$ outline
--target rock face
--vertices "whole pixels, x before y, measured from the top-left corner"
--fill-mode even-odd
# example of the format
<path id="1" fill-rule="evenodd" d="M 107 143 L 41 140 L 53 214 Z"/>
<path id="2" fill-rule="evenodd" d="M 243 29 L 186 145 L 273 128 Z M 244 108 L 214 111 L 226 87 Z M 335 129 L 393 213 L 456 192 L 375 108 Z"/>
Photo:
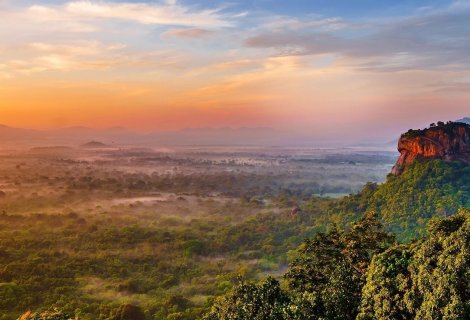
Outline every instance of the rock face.
<path id="1" fill-rule="evenodd" d="M 392 174 L 399 175 L 406 169 L 406 167 L 418 159 L 440 159 L 446 161 L 461 161 L 470 165 L 470 125 L 464 123 L 454 122 L 449 122 L 446 124 L 439 122 L 437 126 L 432 124 L 430 128 L 422 130 L 410 130 L 401 136 L 398 142 L 398 149 L 400 156 L 392 170 Z"/>

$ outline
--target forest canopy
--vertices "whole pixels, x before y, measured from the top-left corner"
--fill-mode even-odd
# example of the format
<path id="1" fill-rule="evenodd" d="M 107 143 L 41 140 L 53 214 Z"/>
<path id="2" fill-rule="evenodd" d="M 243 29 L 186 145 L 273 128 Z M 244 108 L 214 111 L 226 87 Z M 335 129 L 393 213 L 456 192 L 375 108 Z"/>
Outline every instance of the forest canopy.
<path id="1" fill-rule="evenodd" d="M 105 170 L 102 164 L 79 163 L 66 161 L 44 160 L 41 174 L 27 161 L 1 173 L 16 193 L 8 191 L 0 199 L 0 320 L 13 320 L 30 309 L 30 316 L 42 320 L 52 317 L 107 320 L 140 319 L 190 320 L 201 319 L 349 319 L 380 319 L 388 314 L 404 319 L 437 318 L 462 314 L 468 307 L 468 277 L 462 275 L 468 266 L 468 242 L 456 234 L 465 235 L 469 230 L 460 227 L 459 216 L 467 222 L 470 197 L 470 168 L 462 163 L 435 160 L 414 162 L 399 176 L 389 176 L 384 184 L 367 183 L 361 192 L 341 198 L 331 198 L 318 195 L 301 187 L 309 178 L 290 189 L 288 180 L 279 181 L 278 193 L 264 192 L 262 187 L 255 193 L 246 189 L 246 182 L 257 178 L 249 173 L 242 180 L 224 179 L 216 172 L 209 181 L 205 176 L 176 174 L 174 181 L 168 174 L 162 187 L 161 176 Z M 435 289 L 453 298 L 450 305 L 431 292 Z M 208 181 L 212 190 L 220 190 L 215 196 L 210 190 L 196 191 Z M 238 190 L 235 197 L 225 194 L 229 185 Z M 433 269 L 441 259 L 450 263 Z M 436 273 L 443 277 L 441 284 L 433 278 Z M 428 308 L 441 310 L 427 315 Z M 306 172 L 306 163 L 298 164 Z M 427 265 L 426 273 L 418 268 Z"/>
<path id="2" fill-rule="evenodd" d="M 383 232 L 377 221 L 369 215 L 357 222 L 350 231 L 334 231 L 316 236 L 311 240 L 306 240 L 299 248 L 284 277 L 288 287 L 284 290 L 279 282 L 270 278 L 259 284 L 243 282 L 223 298 L 218 299 L 205 319 L 210 320 L 247 320 L 338 319 L 356 319 L 361 320 L 384 319 L 465 319 L 470 313 L 470 289 L 469 284 L 470 256 L 470 211 L 462 210 L 457 214 L 451 217 L 432 220 L 428 225 L 428 237 L 405 245 L 391 242 L 393 238 Z"/>

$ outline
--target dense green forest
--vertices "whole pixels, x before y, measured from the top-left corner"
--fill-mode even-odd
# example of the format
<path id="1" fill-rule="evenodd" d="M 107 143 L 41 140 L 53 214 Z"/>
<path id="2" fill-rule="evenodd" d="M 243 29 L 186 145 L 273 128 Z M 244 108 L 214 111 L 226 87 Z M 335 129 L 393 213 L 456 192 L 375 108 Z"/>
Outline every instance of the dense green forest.
<path id="1" fill-rule="evenodd" d="M 273 278 L 269 278 L 260 283 L 243 282 L 224 297 L 217 299 L 211 311 L 206 315 L 205 320 L 250 320 L 355 319 L 365 320 L 380 319 L 468 319 L 470 312 L 470 290 L 469 283 L 470 261 L 470 211 L 461 209 L 460 213 L 448 218 L 437 219 L 428 223 L 427 237 L 406 245 L 394 243 L 393 238 L 385 232 L 373 215 L 367 214 L 348 231 L 334 230 L 326 234 L 321 233 L 306 241 L 298 248 L 288 270 L 284 276 L 285 286 Z"/>
<path id="2" fill-rule="evenodd" d="M 389 176 L 387 182 L 379 185 L 368 183 L 361 192 L 337 200 L 315 196 L 304 199 L 289 193 L 270 198 L 269 204 L 247 196 L 238 201 L 218 200 L 181 196 L 174 200 L 158 204 L 159 216 L 153 214 L 154 208 L 139 202 L 121 204 L 113 209 L 97 206 L 92 213 L 23 214 L 2 212 L 0 219 L 0 320 L 16 319 L 28 309 L 38 312 L 24 314 L 23 319 L 91 319 L 114 320 L 166 319 L 171 320 L 226 319 L 464 319 L 469 312 L 469 215 L 470 201 L 470 167 L 460 163 L 434 160 L 413 163 L 401 176 Z"/>
<path id="3" fill-rule="evenodd" d="M 211 311 L 206 315 L 205 320 L 266 319 L 285 320 L 304 319 L 358 319 L 362 320 L 385 319 L 468 319 L 470 312 L 470 210 L 470 167 L 461 162 L 427 161 L 416 161 L 399 176 L 390 175 L 384 184 L 367 184 L 361 192 L 331 203 L 326 210 L 328 221 L 337 223 L 327 232 L 321 232 L 306 240 L 290 255 L 289 268 L 280 281 L 270 277 L 259 283 L 243 281 L 229 293 L 215 301 Z"/>
<path id="4" fill-rule="evenodd" d="M 333 204 L 329 210 L 330 216 L 336 216 L 339 222 L 346 224 L 355 219 L 367 211 L 373 211 L 377 213 L 381 221 L 389 231 L 393 231 L 400 241 L 407 241 L 424 236 L 425 232 L 425 227 L 430 218 L 437 216 L 445 217 L 457 213 L 459 208 L 470 208 L 470 166 L 460 162 L 449 162 L 438 160 L 428 160 L 424 161 L 416 161 L 406 169 L 404 173 L 398 176 L 389 175 L 385 184 L 368 183 L 360 193 L 348 196 Z"/>

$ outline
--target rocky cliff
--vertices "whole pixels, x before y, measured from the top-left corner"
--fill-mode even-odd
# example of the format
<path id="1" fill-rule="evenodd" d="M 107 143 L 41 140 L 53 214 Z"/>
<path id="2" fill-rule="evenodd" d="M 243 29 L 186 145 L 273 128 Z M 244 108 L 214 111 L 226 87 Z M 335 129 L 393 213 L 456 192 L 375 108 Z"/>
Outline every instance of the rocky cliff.
<path id="1" fill-rule="evenodd" d="M 423 130 L 410 130 L 401 136 L 398 142 L 398 149 L 400 156 L 392 170 L 392 174 L 397 175 L 401 174 L 406 168 L 410 164 L 419 159 L 439 159 L 447 161 L 461 161 L 470 165 L 470 125 L 458 122 L 451 122 L 445 123 L 440 122 L 436 125 L 432 124 L 431 127 Z"/>

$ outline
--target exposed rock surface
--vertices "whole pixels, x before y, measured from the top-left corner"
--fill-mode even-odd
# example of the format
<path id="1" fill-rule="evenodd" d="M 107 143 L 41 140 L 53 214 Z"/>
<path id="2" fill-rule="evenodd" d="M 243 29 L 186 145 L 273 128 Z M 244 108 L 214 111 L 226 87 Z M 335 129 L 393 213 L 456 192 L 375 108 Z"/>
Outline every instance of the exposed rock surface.
<path id="1" fill-rule="evenodd" d="M 433 125 L 429 128 L 422 130 L 410 130 L 401 136 L 398 142 L 398 149 L 400 156 L 392 170 L 392 174 L 399 175 L 406 169 L 406 167 L 418 159 L 439 159 L 447 161 L 461 161 L 470 165 L 470 125 L 464 123 L 454 122 L 449 122 L 446 124 L 439 122 L 437 126 Z"/>

